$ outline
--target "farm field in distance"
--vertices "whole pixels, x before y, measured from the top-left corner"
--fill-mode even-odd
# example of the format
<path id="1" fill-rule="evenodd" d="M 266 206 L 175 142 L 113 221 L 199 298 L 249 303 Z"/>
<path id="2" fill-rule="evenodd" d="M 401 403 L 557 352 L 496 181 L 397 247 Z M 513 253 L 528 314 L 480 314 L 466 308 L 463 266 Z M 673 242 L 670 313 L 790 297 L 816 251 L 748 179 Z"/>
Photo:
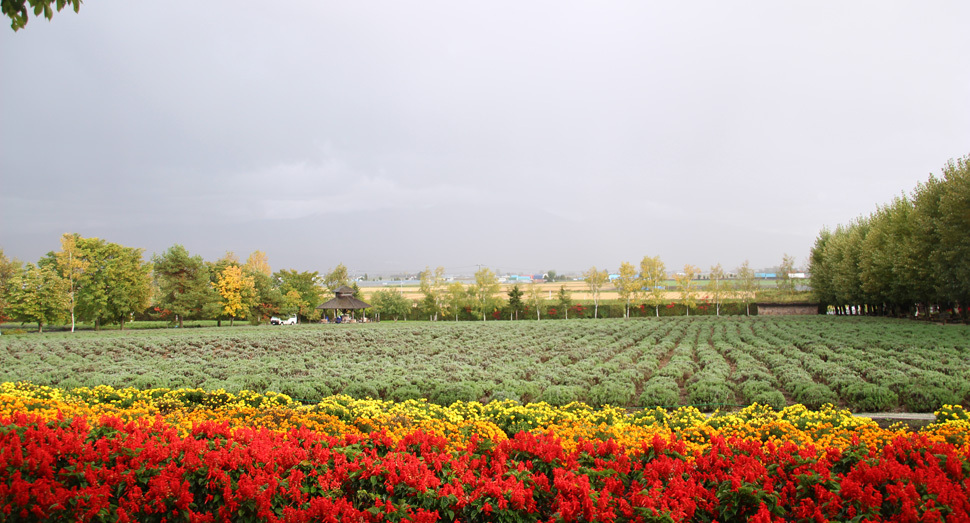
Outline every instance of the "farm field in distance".
<path id="1" fill-rule="evenodd" d="M 708 316 L 692 318 L 464 323 L 407 322 L 355 325 L 312 325 L 281 328 L 265 327 L 66 335 L 62 336 L 0 338 L 0 381 L 22 381 L 62 388 L 103 385 L 140 388 L 192 388 L 281 392 L 301 401 L 314 402 L 333 393 L 393 400 L 425 398 L 439 404 L 500 399 L 563 405 L 574 401 L 628 407 L 695 405 L 703 410 L 728 409 L 757 402 L 779 408 L 798 402 L 812 408 L 831 403 L 858 411 L 897 410 L 929 413 L 944 404 L 970 404 L 970 331 L 964 328 L 885 319 L 816 317 L 785 318 Z"/>

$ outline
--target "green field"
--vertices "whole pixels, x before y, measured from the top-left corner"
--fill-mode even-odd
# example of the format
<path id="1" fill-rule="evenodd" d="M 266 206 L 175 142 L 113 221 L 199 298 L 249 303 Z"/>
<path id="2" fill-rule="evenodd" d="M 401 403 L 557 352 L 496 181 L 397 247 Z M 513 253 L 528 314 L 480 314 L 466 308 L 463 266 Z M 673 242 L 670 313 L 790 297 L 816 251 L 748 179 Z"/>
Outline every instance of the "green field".
<path id="1" fill-rule="evenodd" d="M 0 381 L 26 381 L 65 388 L 102 385 L 154 388 L 200 387 L 207 389 L 278 391 L 309 402 L 334 393 L 398 400 L 423 397 L 444 405 L 459 400 L 511 399 L 566 404 L 573 401 L 631 407 L 698 405 L 705 411 L 759 402 L 777 407 L 798 402 L 813 407 L 829 402 L 859 411 L 892 410 L 926 412 L 948 403 L 970 404 L 970 329 L 887 319 L 818 317 L 783 318 L 709 317 L 688 318 L 466 323 L 401 323 L 218 328 L 12 336 L 0 337 Z"/>

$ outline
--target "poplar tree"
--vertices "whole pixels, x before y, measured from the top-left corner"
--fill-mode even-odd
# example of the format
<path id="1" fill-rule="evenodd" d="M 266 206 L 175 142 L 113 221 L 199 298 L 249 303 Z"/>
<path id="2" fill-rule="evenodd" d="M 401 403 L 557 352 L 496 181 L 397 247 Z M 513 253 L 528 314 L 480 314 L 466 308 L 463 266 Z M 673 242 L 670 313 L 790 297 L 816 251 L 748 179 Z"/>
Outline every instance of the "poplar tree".
<path id="1" fill-rule="evenodd" d="M 565 285 L 561 285 L 557 297 L 557 302 L 558 306 L 564 313 L 564 318 L 568 320 L 568 311 L 572 304 L 572 300 L 570 292 L 566 289 Z"/>
<path id="2" fill-rule="evenodd" d="M 475 274 L 475 284 L 473 288 L 476 306 L 478 310 L 482 315 L 483 321 L 486 321 L 486 314 L 495 308 L 496 302 L 495 294 L 501 289 L 496 274 L 490 269 L 486 267 L 481 267 Z"/>
<path id="3" fill-rule="evenodd" d="M 783 261 L 779 268 L 778 280 L 779 280 L 779 288 L 790 296 L 794 294 L 795 288 L 795 284 L 792 275 L 795 269 L 795 258 L 785 253 L 783 256 Z"/>
<path id="4" fill-rule="evenodd" d="M 83 238 L 76 234 L 65 234 L 62 238 L 62 251 L 49 253 L 39 264 L 54 266 L 67 284 L 67 296 L 71 313 L 73 330 L 76 318 L 94 323 L 96 329 L 100 329 L 101 325 L 118 322 L 122 329 L 133 314 L 143 311 L 149 304 L 151 295 L 151 265 L 143 260 L 143 249 L 127 247 L 98 238 Z"/>
<path id="5" fill-rule="evenodd" d="M 9 317 L 10 312 L 9 308 L 12 289 L 13 277 L 18 274 L 22 267 L 21 262 L 15 259 L 12 260 L 6 257 L 1 247 L 0 250 L 0 322 L 6 321 Z"/>
<path id="6" fill-rule="evenodd" d="M 336 267 L 322 278 L 322 283 L 329 291 L 331 295 L 335 295 L 337 289 L 344 285 L 348 285 L 350 279 L 347 267 L 340 262 Z M 317 274 L 315 271 L 313 274 Z"/>
<path id="7" fill-rule="evenodd" d="M 735 283 L 734 289 L 739 300 L 745 305 L 746 315 L 750 316 L 750 304 L 756 295 L 757 287 L 757 283 L 755 279 L 755 274 L 753 270 L 750 266 L 748 260 L 745 261 L 737 270 L 737 279 Z"/>
<path id="8" fill-rule="evenodd" d="M 690 308 L 696 306 L 696 297 L 697 291 L 695 279 L 700 272 L 698 268 L 690 264 L 686 264 L 681 272 L 676 275 L 675 278 L 680 289 L 681 298 L 687 309 L 687 315 L 688 317 Z"/>
<path id="9" fill-rule="evenodd" d="M 68 312 L 67 285 L 51 264 L 40 266 L 28 263 L 21 269 L 11 275 L 9 303 L 7 309 L 13 317 L 25 322 L 36 322 L 38 326 L 38 332 L 43 332 L 43 326 L 63 319 Z"/>
<path id="10" fill-rule="evenodd" d="M 598 318 L 598 305 L 602 288 L 609 281 L 609 274 L 606 270 L 600 271 L 594 266 L 593 266 L 583 274 L 585 283 L 589 289 L 590 294 L 594 302 L 594 318 Z"/>
<path id="11" fill-rule="evenodd" d="M 720 303 L 723 301 L 726 289 L 726 275 L 720 263 L 715 265 L 711 267 L 710 271 L 708 289 L 711 299 L 715 304 L 716 312 L 716 316 L 719 316 Z"/>
<path id="12" fill-rule="evenodd" d="M 541 310 L 545 303 L 545 299 L 542 294 L 542 290 L 537 282 L 534 279 L 530 284 L 528 290 L 528 301 L 531 306 L 535 308 L 537 317 L 537 321 L 541 320 Z"/>
<path id="13" fill-rule="evenodd" d="M 439 312 L 442 310 L 444 299 L 445 269 L 439 266 L 433 271 L 428 267 L 420 273 L 420 291 L 424 294 L 426 307 L 432 316 L 432 321 L 437 321 Z"/>
<path id="14" fill-rule="evenodd" d="M 629 318 L 631 300 L 632 301 L 637 298 L 639 291 L 642 287 L 642 283 L 638 277 L 635 267 L 629 262 L 622 262 L 618 272 L 618 278 L 614 280 L 614 285 L 621 300 L 625 302 L 624 318 Z"/>
<path id="15" fill-rule="evenodd" d="M 447 286 L 445 301 L 449 314 L 454 313 L 455 321 L 459 321 L 459 314 L 470 298 L 471 289 L 466 289 L 461 282 L 456 281 Z"/>
<path id="16" fill-rule="evenodd" d="M 640 263 L 640 269 L 641 287 L 646 289 L 649 304 L 655 307 L 655 314 L 659 318 L 659 307 L 663 302 L 665 298 L 665 290 L 664 286 L 667 277 L 665 266 L 659 256 L 652 257 L 645 256 Z"/>

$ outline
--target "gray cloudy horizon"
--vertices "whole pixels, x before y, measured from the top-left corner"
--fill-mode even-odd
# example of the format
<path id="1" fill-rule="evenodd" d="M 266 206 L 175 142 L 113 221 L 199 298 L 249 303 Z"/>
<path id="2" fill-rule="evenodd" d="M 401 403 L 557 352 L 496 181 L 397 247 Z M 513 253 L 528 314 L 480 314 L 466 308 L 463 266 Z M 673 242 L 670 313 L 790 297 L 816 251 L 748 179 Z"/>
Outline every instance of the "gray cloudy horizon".
<path id="1" fill-rule="evenodd" d="M 283 6 L 238 2 L 135 2 L 87 0 L 77 15 L 65 9 L 50 22 L 33 17 L 22 31 L 0 30 L 0 246 L 7 256 L 33 261 L 59 246 L 60 234 L 74 232 L 160 253 L 177 243 L 211 261 L 231 250 L 243 259 L 254 250 L 266 251 L 272 268 L 325 271 L 342 262 L 355 272 L 376 275 L 441 266 L 457 271 L 481 264 L 509 272 L 578 271 L 659 255 L 671 270 L 690 265 L 776 266 L 787 252 L 803 265 L 818 232 L 871 212 L 940 171 L 947 160 L 970 154 L 970 35 L 963 26 L 970 9 L 966 2 L 561 2 L 290 2 Z"/>

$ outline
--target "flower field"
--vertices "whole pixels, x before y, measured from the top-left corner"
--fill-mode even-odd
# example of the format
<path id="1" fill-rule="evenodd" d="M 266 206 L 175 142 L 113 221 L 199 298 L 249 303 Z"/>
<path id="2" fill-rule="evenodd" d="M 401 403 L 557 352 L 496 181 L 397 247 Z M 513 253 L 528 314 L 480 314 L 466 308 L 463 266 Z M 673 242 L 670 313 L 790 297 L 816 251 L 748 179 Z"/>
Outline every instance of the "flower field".
<path id="1" fill-rule="evenodd" d="M 578 401 L 593 405 L 611 404 L 630 408 L 693 405 L 709 410 L 761 403 L 779 409 L 798 403 L 814 408 L 830 403 L 859 412 L 890 410 L 932 412 L 945 404 L 970 405 L 970 329 L 887 319 L 818 317 L 703 317 L 654 319 L 463 323 L 406 322 L 359 325 L 306 325 L 283 330 L 265 327 L 187 329 L 143 332 L 4 337 L 0 341 L 0 381 L 25 381 L 63 388 L 104 385 L 140 388 L 193 388 L 281 392 L 310 404 L 334 393 L 399 401 L 422 398 L 445 406 L 457 401 L 513 400 L 564 405 Z"/>
<path id="2" fill-rule="evenodd" d="M 830 405 L 813 411 L 797 404 L 780 410 L 755 404 L 739 411 L 705 416 L 695 408 L 626 410 L 609 406 L 522 404 L 508 400 L 487 403 L 457 402 L 445 407 L 417 399 L 399 402 L 331 396 L 308 406 L 281 394 L 197 389 L 118 389 L 106 386 L 68 390 L 11 382 L 0 384 L 0 521 L 735 521 L 970 521 L 970 420 L 961 406 L 948 406 L 936 412 L 936 422 L 916 433 L 897 427 L 887 429 Z"/>
<path id="3" fill-rule="evenodd" d="M 609 321 L 390 324 L 221 329 L 10 337 L 0 339 L 0 521 L 459 521 L 463 522 L 716 521 L 970 521 L 970 420 L 964 409 L 970 399 L 970 337 L 966 329 L 864 318 L 704 318 Z M 935 410 L 935 422 L 915 432 L 901 425 L 886 428 L 849 410 Z"/>

